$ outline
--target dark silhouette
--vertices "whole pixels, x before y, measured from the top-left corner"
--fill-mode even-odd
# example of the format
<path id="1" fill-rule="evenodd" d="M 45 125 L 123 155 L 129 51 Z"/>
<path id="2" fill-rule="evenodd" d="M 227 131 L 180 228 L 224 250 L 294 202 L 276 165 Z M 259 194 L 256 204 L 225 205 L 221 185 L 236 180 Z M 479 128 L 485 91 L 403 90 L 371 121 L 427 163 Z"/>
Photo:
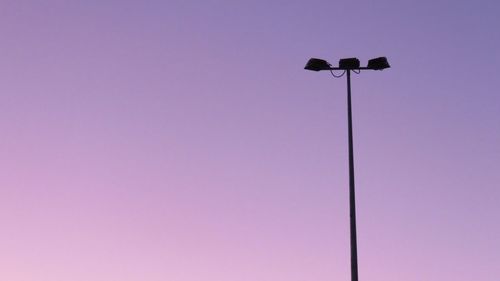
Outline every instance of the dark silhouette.
<path id="1" fill-rule="evenodd" d="M 350 237 L 351 259 L 351 281 L 358 281 L 358 270 L 357 247 L 356 213 L 355 202 L 355 181 L 354 172 L 353 139 L 352 118 L 351 95 L 351 71 L 359 74 L 361 70 L 382 70 L 390 67 L 386 57 L 380 57 L 369 60 L 367 67 L 360 67 L 360 61 L 356 58 L 347 58 L 339 60 L 339 67 L 332 67 L 327 61 L 322 59 L 312 58 L 306 64 L 305 69 L 314 71 L 329 70 L 334 77 L 338 78 L 346 74 L 347 78 L 347 103 L 348 125 L 349 164 L 349 195 L 350 217 Z M 334 74 L 333 70 L 339 70 L 344 71 L 339 75 Z"/>

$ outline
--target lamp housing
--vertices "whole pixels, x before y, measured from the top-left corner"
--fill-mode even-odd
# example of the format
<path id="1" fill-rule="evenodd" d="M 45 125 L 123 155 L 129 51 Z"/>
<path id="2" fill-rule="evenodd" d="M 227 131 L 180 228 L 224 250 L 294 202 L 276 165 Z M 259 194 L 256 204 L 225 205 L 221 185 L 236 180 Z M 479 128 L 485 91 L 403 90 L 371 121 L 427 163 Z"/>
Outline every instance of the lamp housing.
<path id="1" fill-rule="evenodd" d="M 355 58 L 345 58 L 339 60 L 339 68 L 342 69 L 357 69 L 360 67 L 360 63 L 359 59 Z"/>
<path id="2" fill-rule="evenodd" d="M 388 68 L 390 68 L 390 66 L 388 62 L 386 57 L 380 57 L 372 59 L 371 58 L 368 62 L 368 64 L 367 68 L 375 70 L 382 70 Z"/>
<path id="3" fill-rule="evenodd" d="M 313 71 L 328 70 L 332 67 L 331 66 L 326 60 L 315 58 L 314 58 L 309 59 L 309 60 L 304 68 L 304 69 Z"/>

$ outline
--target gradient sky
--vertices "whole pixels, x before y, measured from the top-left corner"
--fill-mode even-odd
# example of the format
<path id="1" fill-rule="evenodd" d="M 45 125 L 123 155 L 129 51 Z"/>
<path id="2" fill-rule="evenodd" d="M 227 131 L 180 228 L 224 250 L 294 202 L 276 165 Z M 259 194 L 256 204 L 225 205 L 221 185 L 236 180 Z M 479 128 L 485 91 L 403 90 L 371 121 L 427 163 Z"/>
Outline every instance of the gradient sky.
<path id="1" fill-rule="evenodd" d="M 133 1 L 1 0 L 0 11 L 0 281 L 306 281 L 349 280 L 349 224 L 345 79 L 302 70 L 309 57 L 322 57 L 335 64 L 339 58 L 357 56 L 364 63 L 372 57 L 387 56 L 393 68 L 380 72 L 366 72 L 353 76 L 354 135 L 358 214 L 359 280 L 375 281 L 500 280 L 500 70 L 499 1 L 277 1 L 181 0 Z"/>

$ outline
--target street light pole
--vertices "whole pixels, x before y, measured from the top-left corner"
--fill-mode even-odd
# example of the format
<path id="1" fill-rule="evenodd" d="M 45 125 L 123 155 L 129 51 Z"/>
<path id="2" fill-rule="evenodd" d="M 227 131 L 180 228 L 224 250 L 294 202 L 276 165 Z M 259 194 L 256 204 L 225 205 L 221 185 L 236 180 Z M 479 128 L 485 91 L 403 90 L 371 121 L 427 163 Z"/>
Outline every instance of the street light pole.
<path id="1" fill-rule="evenodd" d="M 355 198 L 355 187 L 354 166 L 353 139 L 352 116 L 351 93 L 351 71 L 358 73 L 362 70 L 381 70 L 391 67 L 385 57 L 378 57 L 380 58 L 370 59 L 367 67 L 360 67 L 359 59 L 355 58 L 340 59 L 338 67 L 333 67 L 325 60 L 315 58 L 311 58 L 306 65 L 304 69 L 315 71 L 327 70 L 331 72 L 334 77 L 340 77 L 345 73 L 347 77 L 347 103 L 348 123 L 349 169 L 349 197 L 350 219 L 350 237 L 351 259 L 351 281 L 358 281 L 358 268 L 357 245 L 356 215 Z M 335 70 L 340 70 L 344 72 L 340 75 L 336 76 L 333 72 Z"/>
<path id="2" fill-rule="evenodd" d="M 348 124 L 348 134 L 349 156 L 349 195 L 350 217 L 350 234 L 351 256 L 351 281 L 358 281 L 358 272 L 357 249 L 357 243 L 356 220 L 355 197 L 355 187 L 354 166 L 353 143 L 352 113 L 351 96 L 351 70 L 346 70 L 347 82 L 347 102 Z"/>

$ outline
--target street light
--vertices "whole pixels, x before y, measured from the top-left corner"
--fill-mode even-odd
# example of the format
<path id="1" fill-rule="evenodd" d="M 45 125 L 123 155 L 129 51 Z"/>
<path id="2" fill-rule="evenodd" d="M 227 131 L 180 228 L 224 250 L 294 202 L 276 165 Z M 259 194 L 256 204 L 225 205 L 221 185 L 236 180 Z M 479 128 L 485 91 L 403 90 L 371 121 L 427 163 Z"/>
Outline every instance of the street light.
<path id="1" fill-rule="evenodd" d="M 355 196 L 354 166 L 353 147 L 352 117 L 351 102 L 351 84 L 350 79 L 352 71 L 359 74 L 361 70 L 382 70 L 390 67 L 386 57 L 377 57 L 379 58 L 370 59 L 366 67 L 360 67 L 360 61 L 356 58 L 351 58 L 339 59 L 339 67 L 333 67 L 325 60 L 316 58 L 312 58 L 309 60 L 304 68 L 307 70 L 316 71 L 329 70 L 334 77 L 338 78 L 346 74 L 347 78 L 347 102 L 348 124 L 349 165 L 349 195 L 350 217 L 350 235 L 351 257 L 351 281 L 358 281 L 357 243 L 356 232 L 356 219 Z M 343 72 L 339 75 L 334 74 L 333 70 L 342 70 Z"/>

